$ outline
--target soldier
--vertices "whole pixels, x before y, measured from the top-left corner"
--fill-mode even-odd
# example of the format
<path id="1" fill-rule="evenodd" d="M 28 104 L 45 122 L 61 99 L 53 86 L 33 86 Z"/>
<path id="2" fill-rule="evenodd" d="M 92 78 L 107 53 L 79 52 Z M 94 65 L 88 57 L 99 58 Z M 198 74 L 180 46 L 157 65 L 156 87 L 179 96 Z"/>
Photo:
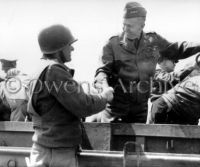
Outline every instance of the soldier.
<path id="1" fill-rule="evenodd" d="M 26 93 L 28 88 L 29 78 L 29 76 L 20 72 L 16 67 L 17 67 L 17 65 L 16 60 L 1 59 L 2 66 L 2 70 L 5 72 L 6 76 L 5 75 L 5 80 L 0 83 L 0 90 L 1 98 L 4 104 L 6 104 L 8 108 L 10 108 L 11 111 L 9 120 L 12 121 L 26 121 L 29 117 L 27 111 L 27 107 L 28 97 Z"/>
<path id="2" fill-rule="evenodd" d="M 150 80 L 154 75 L 156 66 L 160 51 L 168 47 L 171 43 L 156 33 L 154 32 L 145 33 L 143 29 L 145 25 L 146 15 L 147 11 L 142 5 L 136 2 L 128 2 L 125 7 L 124 11 L 123 28 L 123 32 L 119 35 L 111 37 L 103 49 L 102 62 L 103 66 L 97 69 L 95 77 L 95 84 L 98 85 L 102 84 L 105 87 L 109 85 L 114 88 L 114 98 L 113 100 L 102 114 L 102 122 L 119 122 L 145 123 L 147 116 L 147 103 L 150 92 Z M 200 51 L 200 46 L 190 45 L 186 42 L 174 43 L 174 48 L 173 52 L 179 52 L 177 59 L 185 58 L 194 54 Z"/>
<path id="3" fill-rule="evenodd" d="M 157 63 L 155 74 L 153 79 L 154 79 L 152 92 L 151 96 L 151 101 L 153 101 L 160 97 L 160 95 L 164 93 L 175 86 L 176 84 L 180 82 L 188 76 L 194 69 L 196 65 L 196 63 L 190 64 L 186 64 L 181 70 L 175 71 L 174 71 L 176 64 L 177 63 L 178 63 L 177 53 L 171 52 L 172 53 L 167 53 L 166 50 L 164 50 L 160 52 L 160 55 L 158 59 L 158 65 Z M 170 49 L 173 50 L 174 45 L 172 44 L 166 49 Z"/>
<path id="4" fill-rule="evenodd" d="M 151 111 L 148 116 L 147 123 L 151 124 L 155 123 L 164 124 L 168 123 L 173 124 L 184 124 L 197 125 L 200 117 L 200 109 L 199 111 L 200 105 L 200 68 L 197 64 L 199 63 L 197 63 L 194 69 L 188 77 L 180 83 L 176 85 L 176 86 L 165 93 L 159 98 L 155 101 L 153 102 Z"/>
<path id="5" fill-rule="evenodd" d="M 1 86 L 4 81 L 6 76 L 1 76 L 0 79 L 0 83 L 1 81 L 0 86 L 0 121 L 8 121 L 10 120 L 11 110 L 11 109 L 6 99 L 5 100 L 5 96 L 3 92 L 2 86 Z M 17 60 L 0 59 L 2 71 L 6 74 L 8 70 L 16 67 L 16 62 Z"/>
<path id="6" fill-rule="evenodd" d="M 10 59 L 0 59 L 2 65 L 2 69 L 6 74 L 10 69 L 15 68 L 16 68 L 17 64 L 17 60 L 16 59 L 10 60 L 12 59 L 8 60 Z"/>
<path id="7" fill-rule="evenodd" d="M 81 118 L 97 113 L 104 109 L 107 102 L 111 101 L 113 97 L 113 89 L 110 87 L 104 90 L 101 94 L 93 95 L 85 94 L 81 86 L 73 78 L 73 73 L 64 63 L 71 61 L 71 53 L 74 49 L 73 44 L 76 41 L 68 28 L 61 25 L 53 25 L 42 30 L 38 36 L 38 40 L 43 56 L 43 63 L 41 63 L 40 69 L 34 74 L 35 82 L 32 82 L 30 97 L 28 105 L 28 112 L 32 115 L 32 119 L 35 132 L 33 136 L 33 144 L 30 159 L 30 166 L 35 167 L 49 166 L 64 167 L 76 167 L 77 163 L 76 152 L 78 147 L 81 143 L 82 135 L 81 122 Z M 54 85 L 53 89 L 49 89 L 48 84 L 50 87 Z"/>

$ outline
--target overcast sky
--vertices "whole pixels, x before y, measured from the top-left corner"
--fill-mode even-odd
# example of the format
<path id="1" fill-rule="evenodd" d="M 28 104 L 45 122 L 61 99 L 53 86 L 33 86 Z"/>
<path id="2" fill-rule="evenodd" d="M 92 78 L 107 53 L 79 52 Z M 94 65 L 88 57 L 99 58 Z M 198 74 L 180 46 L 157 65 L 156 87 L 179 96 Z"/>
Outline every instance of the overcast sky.
<path id="1" fill-rule="evenodd" d="M 31 73 L 35 67 L 37 69 L 37 61 L 40 59 L 41 55 L 37 41 L 37 36 L 40 30 L 43 28 L 53 24 L 63 24 L 70 28 L 75 37 L 78 38 L 78 42 L 74 43 L 75 50 L 72 54 L 72 62 L 70 66 L 74 67 L 76 71 L 75 79 L 82 81 L 92 80 L 96 69 L 98 65 L 98 59 L 102 52 L 102 47 L 110 37 L 121 32 L 122 28 L 122 20 L 123 8 L 128 0 L 0 0 L 0 58 L 18 59 L 19 68 L 26 73 Z M 147 9 L 147 19 L 144 31 L 155 31 L 170 41 L 183 41 L 200 42 L 200 0 L 140 0 L 138 1 Z"/>

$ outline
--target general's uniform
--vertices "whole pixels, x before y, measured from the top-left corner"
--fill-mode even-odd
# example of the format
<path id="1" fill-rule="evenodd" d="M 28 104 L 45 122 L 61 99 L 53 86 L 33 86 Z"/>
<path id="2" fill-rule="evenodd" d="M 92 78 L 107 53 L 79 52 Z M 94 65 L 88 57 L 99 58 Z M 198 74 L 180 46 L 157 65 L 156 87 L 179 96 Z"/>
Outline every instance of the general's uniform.
<path id="1" fill-rule="evenodd" d="M 102 62 L 103 66 L 98 69 L 95 76 L 102 72 L 108 75 L 108 82 L 115 90 L 114 94 L 114 98 L 112 102 L 108 106 L 106 110 L 103 115 L 104 119 L 110 121 L 114 121 L 119 119 L 125 122 L 137 122 L 142 123 L 146 122 L 147 112 L 147 103 L 149 96 L 150 92 L 151 80 L 153 78 L 155 71 L 157 62 L 159 55 L 159 51 L 166 49 L 168 46 L 172 46 L 165 52 L 178 52 L 176 59 L 182 59 L 190 56 L 198 52 L 200 49 L 199 45 L 191 44 L 186 42 L 178 43 L 170 43 L 159 35 L 154 32 L 147 33 L 143 32 L 139 40 L 130 40 L 128 39 L 124 41 L 123 34 L 119 36 L 115 36 L 110 39 L 103 49 Z"/>

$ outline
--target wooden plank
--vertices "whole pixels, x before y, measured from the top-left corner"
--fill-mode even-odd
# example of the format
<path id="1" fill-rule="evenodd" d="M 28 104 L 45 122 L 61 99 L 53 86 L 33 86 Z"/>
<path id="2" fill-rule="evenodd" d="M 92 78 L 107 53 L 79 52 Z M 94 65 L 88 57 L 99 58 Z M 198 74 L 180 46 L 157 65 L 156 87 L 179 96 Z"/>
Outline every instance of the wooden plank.
<path id="1" fill-rule="evenodd" d="M 161 125 L 155 124 L 157 125 L 136 124 L 112 124 L 112 135 L 120 135 L 139 136 L 143 136 L 162 137 L 170 137 L 179 138 L 200 139 L 200 126 L 188 125 L 170 125 L 172 124 Z"/>
<path id="2" fill-rule="evenodd" d="M 200 153 L 200 126 L 172 125 L 156 125 L 134 124 L 127 124 L 89 123 L 84 123 L 84 130 L 83 149 L 108 150 L 113 150 L 118 151 L 123 150 L 124 144 L 128 141 L 134 141 L 144 145 L 144 150 L 150 152 L 160 152 L 183 153 Z M 0 145 L 14 146 L 21 147 L 29 147 L 33 144 L 31 140 L 33 133 L 32 123 L 16 122 L 0 122 Z M 173 148 L 168 144 L 168 150 L 166 145 L 168 140 L 173 140 Z"/>
<path id="3" fill-rule="evenodd" d="M 184 153 L 189 154 L 191 153 L 196 154 L 200 154 L 200 140 L 196 139 L 178 138 L 172 138 L 154 137 L 149 137 L 146 139 L 145 146 L 145 151 L 148 152 L 156 152 L 169 153 L 167 152 L 174 153 Z"/>
<path id="4" fill-rule="evenodd" d="M 4 122 L 0 122 L 0 131 L 11 131 L 26 132 L 32 132 L 34 131 L 32 125 L 33 125 L 32 122 L 18 122 L 12 121 L 14 122 L 10 121 L 2 121 Z"/>
<path id="5" fill-rule="evenodd" d="M 111 129 L 110 124 L 105 124 L 93 123 L 91 124 L 84 124 L 83 135 L 83 139 L 82 148 L 85 149 L 89 149 L 94 150 L 92 149 L 99 150 L 110 150 L 111 146 Z"/>
<path id="6" fill-rule="evenodd" d="M 142 151 L 146 150 L 145 149 L 145 137 L 138 136 L 137 135 L 136 140 L 135 142 L 141 146 Z M 139 147 L 137 147 L 136 149 L 136 153 L 138 151 L 141 151 Z"/>
<path id="7" fill-rule="evenodd" d="M 90 127 L 94 130 L 93 126 L 94 127 L 102 128 L 105 127 L 105 129 L 109 126 L 110 126 L 112 133 L 112 135 L 119 135 L 140 136 L 147 136 L 168 137 L 187 138 L 199 138 L 200 140 L 200 126 L 188 125 L 169 125 L 171 124 L 165 125 L 160 125 L 156 124 L 156 125 L 136 124 L 109 124 L 109 125 L 105 123 L 84 123 L 84 125 L 87 129 Z M 33 132 L 32 123 L 30 122 L 26 123 L 22 122 L 0 122 L 0 131 L 8 131 L 29 132 Z"/>

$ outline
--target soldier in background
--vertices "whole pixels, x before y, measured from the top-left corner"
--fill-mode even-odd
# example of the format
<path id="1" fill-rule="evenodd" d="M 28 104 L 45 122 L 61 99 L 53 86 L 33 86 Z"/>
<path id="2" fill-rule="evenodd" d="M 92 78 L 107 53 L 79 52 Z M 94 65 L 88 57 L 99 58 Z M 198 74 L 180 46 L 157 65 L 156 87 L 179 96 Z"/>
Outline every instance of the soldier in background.
<path id="1" fill-rule="evenodd" d="M 192 71 L 187 78 L 165 93 L 159 98 L 153 102 L 151 110 L 149 113 L 147 121 L 148 124 L 152 124 L 156 123 L 161 124 L 184 124 L 197 125 L 200 117 L 200 67 L 197 62 Z"/>
<path id="2" fill-rule="evenodd" d="M 10 121 L 11 109 L 6 99 L 5 100 L 5 96 L 2 89 L 2 85 L 1 87 L 0 85 L 1 88 L 0 89 L 0 121 Z M 1 69 L 4 73 L 0 78 L 0 83 L 1 81 L 2 83 L 5 79 L 8 71 L 13 68 L 16 68 L 16 62 L 17 60 L 0 59 L 1 65 Z M 1 85 L 3 84 L 1 83 L 0 84 Z"/>
<path id="3" fill-rule="evenodd" d="M 128 2 L 125 6 L 124 13 L 123 28 L 123 32 L 116 36 L 111 37 L 108 42 L 103 48 L 102 61 L 103 66 L 97 69 L 95 77 L 95 85 L 102 85 L 102 87 L 111 86 L 114 88 L 114 99 L 102 113 L 102 117 L 101 122 L 119 122 L 142 123 L 146 123 L 148 105 L 147 104 L 150 93 L 150 80 L 154 75 L 159 54 L 159 51 L 166 49 L 171 43 L 155 32 L 144 32 L 143 29 L 145 25 L 146 15 L 147 11 L 142 5 L 136 2 Z M 185 41 L 181 43 L 173 43 L 174 46 L 172 52 L 176 52 L 178 56 L 177 59 L 182 59 L 192 55 L 200 51 L 200 45 L 191 45 Z M 167 51 L 171 51 L 170 47 Z"/>
<path id="4" fill-rule="evenodd" d="M 0 61 L 2 65 L 2 69 L 6 74 L 10 69 L 18 67 L 17 66 L 17 61 L 15 58 L 14 60 L 8 59 L 0 59 Z"/>
<path id="5" fill-rule="evenodd" d="M 30 120 L 30 118 L 27 112 L 27 107 L 28 97 L 26 93 L 28 89 L 29 79 L 29 77 L 25 74 L 21 73 L 16 67 L 17 67 L 17 60 L 15 60 L 1 59 L 2 66 L 2 70 L 5 72 L 5 76 L 4 81 L 3 80 L 0 84 L 0 90 L 1 98 L 3 103 L 6 104 L 7 108 L 10 108 L 11 111 L 10 116 L 10 121 L 23 121 Z"/>
<path id="6" fill-rule="evenodd" d="M 183 80 L 194 70 L 196 65 L 195 61 L 192 63 L 184 65 L 185 66 L 180 69 L 175 71 L 175 67 L 178 62 L 178 57 L 179 56 L 175 55 L 179 53 L 171 52 L 169 53 L 164 50 L 160 52 L 160 55 L 158 59 L 158 65 L 157 63 L 155 74 L 153 79 L 153 83 L 152 87 L 153 87 L 151 95 L 151 101 L 153 101 L 155 100 L 164 93 L 175 86 L 177 84 Z M 170 45 L 167 49 L 168 50 L 169 49 L 173 50 L 174 45 Z"/>

